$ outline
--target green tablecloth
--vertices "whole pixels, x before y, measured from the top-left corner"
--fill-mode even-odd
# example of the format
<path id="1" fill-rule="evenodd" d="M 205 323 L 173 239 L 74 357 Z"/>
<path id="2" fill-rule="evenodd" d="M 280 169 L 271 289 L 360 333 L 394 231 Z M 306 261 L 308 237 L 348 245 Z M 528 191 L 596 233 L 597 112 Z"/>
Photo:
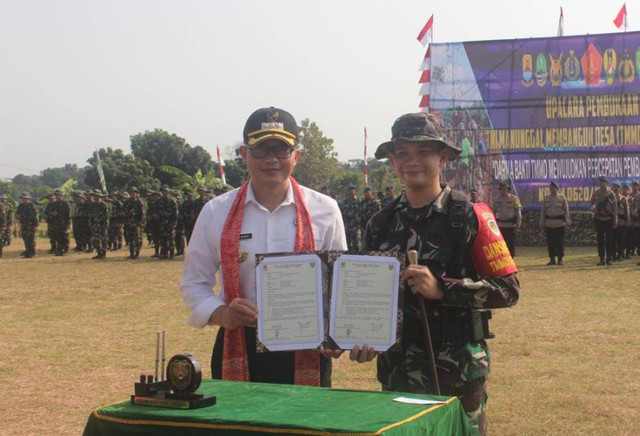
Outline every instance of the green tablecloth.
<path id="1" fill-rule="evenodd" d="M 285 434 L 299 434 L 312 435 L 323 434 L 398 435 L 464 435 L 469 433 L 469 427 L 461 404 L 457 398 L 435 397 L 420 395 L 404 395 L 413 398 L 445 399 L 447 403 L 438 405 L 416 405 L 399 403 L 391 400 L 402 394 L 389 392 L 351 391 L 299 386 L 205 380 L 199 388 L 200 392 L 217 396 L 217 405 L 196 410 L 177 410 L 133 405 L 128 401 L 98 408 L 90 416 L 83 435 L 147 434 L 162 435 L 174 434 L 187 435 L 222 434 L 226 435 Z"/>

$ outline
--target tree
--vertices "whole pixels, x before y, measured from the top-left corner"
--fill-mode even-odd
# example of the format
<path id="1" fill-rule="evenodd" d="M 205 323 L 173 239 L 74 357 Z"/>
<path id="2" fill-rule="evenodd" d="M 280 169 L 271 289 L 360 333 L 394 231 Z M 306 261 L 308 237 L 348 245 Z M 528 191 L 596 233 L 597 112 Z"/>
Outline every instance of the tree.
<path id="1" fill-rule="evenodd" d="M 106 181 L 108 190 L 112 192 L 116 190 L 125 190 L 133 186 L 135 186 L 143 192 L 149 189 L 158 189 L 160 185 L 160 181 L 153 176 L 154 170 L 148 162 L 144 160 L 136 158 L 130 154 L 125 154 L 122 150 L 118 149 L 114 150 L 110 147 L 106 149 L 102 148 L 98 150 L 100 157 Z M 97 162 L 94 154 L 86 161 L 91 165 L 85 168 L 84 180 L 88 186 L 95 188 L 100 188 L 100 181 L 96 166 Z"/>
<path id="2" fill-rule="evenodd" d="M 248 170 L 243 160 L 239 155 L 239 149 L 236 149 L 236 158 L 227 160 L 224 163 L 225 176 L 227 183 L 233 186 L 240 186 L 243 182 L 249 178 Z"/>
<path id="3" fill-rule="evenodd" d="M 325 137 L 320 129 L 315 122 L 312 122 L 307 118 L 300 123 L 300 141 L 302 148 L 302 153 L 294 173 L 294 177 L 302 184 L 310 188 L 318 190 L 325 184 L 333 184 L 341 177 L 341 166 L 337 158 L 337 152 L 335 152 L 332 139 Z"/>
<path id="4" fill-rule="evenodd" d="M 41 179 L 41 183 L 52 188 L 56 188 L 65 183 L 67 180 L 72 179 L 79 181 L 83 180 L 84 170 L 79 168 L 76 164 L 65 164 L 65 167 L 48 168 L 41 171 L 40 175 Z M 84 189 L 87 187 L 82 183 L 77 186 L 78 189 Z"/>
<path id="5" fill-rule="evenodd" d="M 177 168 L 165 165 L 160 167 L 162 171 L 173 176 L 173 185 L 182 190 L 186 188 L 190 188 L 194 191 L 196 191 L 200 185 L 214 190 L 215 191 L 222 190 L 225 186 L 222 179 L 216 177 L 214 172 L 211 171 L 203 175 L 199 168 L 194 175 L 190 176 L 181 170 Z M 226 189 L 231 189 L 234 187 L 227 184 Z"/>
<path id="6" fill-rule="evenodd" d="M 132 154 L 137 158 L 145 160 L 154 168 L 153 176 L 160 180 L 162 184 L 170 184 L 172 176 L 160 170 L 161 166 L 165 165 L 177 168 L 188 174 L 195 174 L 197 170 L 201 170 L 204 175 L 214 167 L 210 154 L 200 146 L 192 147 L 183 138 L 160 129 L 143 132 L 130 137 Z"/>

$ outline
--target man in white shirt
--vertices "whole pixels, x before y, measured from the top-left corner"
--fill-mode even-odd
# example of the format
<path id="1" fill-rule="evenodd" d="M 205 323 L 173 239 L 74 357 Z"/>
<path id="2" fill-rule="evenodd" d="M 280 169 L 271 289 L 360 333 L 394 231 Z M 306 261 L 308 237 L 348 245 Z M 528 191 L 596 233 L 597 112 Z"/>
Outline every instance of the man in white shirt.
<path id="1" fill-rule="evenodd" d="M 286 352 L 255 353 L 255 328 L 257 320 L 255 273 L 255 254 L 259 253 L 322 250 L 346 250 L 346 239 L 342 218 L 336 201 L 317 192 L 297 184 L 291 175 L 300 157 L 298 146 L 298 127 L 292 115 L 285 111 L 271 107 L 257 110 L 248 119 L 244 129 L 244 144 L 240 148 L 240 153 L 248 168 L 250 179 L 241 187 L 211 200 L 203 208 L 196 222 L 186 257 L 181 287 L 184 304 L 193 311 L 187 322 L 198 329 L 212 324 L 220 326 L 211 361 L 213 378 L 278 383 L 318 384 L 298 379 L 298 374 L 309 373 L 301 362 L 309 363 L 309 355 L 303 358 L 298 353 Z M 315 351 L 310 360 L 319 372 L 319 385 L 330 386 L 331 360 Z M 214 295 L 213 289 L 217 283 L 216 274 L 220 270 L 220 295 Z"/>

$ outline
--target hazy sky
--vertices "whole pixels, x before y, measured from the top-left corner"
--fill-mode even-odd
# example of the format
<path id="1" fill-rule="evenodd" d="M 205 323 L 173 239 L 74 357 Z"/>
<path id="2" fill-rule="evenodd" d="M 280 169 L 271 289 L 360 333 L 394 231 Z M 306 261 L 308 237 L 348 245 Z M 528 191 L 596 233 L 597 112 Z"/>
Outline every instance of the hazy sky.
<path id="1" fill-rule="evenodd" d="M 459 1 L 373 0 L 260 0 L 172 0 L 74 0 L 0 0 L 0 178 L 39 173 L 43 169 L 73 163 L 84 166 L 95 147 L 114 147 L 130 152 L 129 135 L 160 128 L 185 138 L 192 145 L 201 145 L 215 157 L 216 144 L 227 153 L 240 139 L 245 120 L 254 109 L 272 105 L 288 110 L 299 120 L 308 117 L 333 139 L 340 161 L 363 157 L 363 127 L 367 126 L 370 157 L 378 144 L 390 138 L 390 127 L 397 115 L 418 110 L 419 68 L 425 51 L 415 38 L 430 15 L 434 13 L 434 43 L 555 36 L 561 5 L 565 15 L 565 35 L 619 32 L 612 23 L 623 1 L 605 2 L 589 0 L 523 2 L 510 0 Z M 629 30 L 636 30 L 633 25 L 640 7 L 628 1 Z"/>

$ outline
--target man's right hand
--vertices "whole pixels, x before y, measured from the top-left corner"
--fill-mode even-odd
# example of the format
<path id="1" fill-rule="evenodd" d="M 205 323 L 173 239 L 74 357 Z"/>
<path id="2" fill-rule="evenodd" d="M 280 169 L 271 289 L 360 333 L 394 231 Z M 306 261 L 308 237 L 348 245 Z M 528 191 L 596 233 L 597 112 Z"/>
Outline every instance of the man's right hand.
<path id="1" fill-rule="evenodd" d="M 247 299 L 240 298 L 236 298 L 228 305 L 218 307 L 212 314 L 209 320 L 209 324 L 218 325 L 226 329 L 234 329 L 241 326 L 256 327 L 257 323 L 258 310 L 256 306 Z"/>

